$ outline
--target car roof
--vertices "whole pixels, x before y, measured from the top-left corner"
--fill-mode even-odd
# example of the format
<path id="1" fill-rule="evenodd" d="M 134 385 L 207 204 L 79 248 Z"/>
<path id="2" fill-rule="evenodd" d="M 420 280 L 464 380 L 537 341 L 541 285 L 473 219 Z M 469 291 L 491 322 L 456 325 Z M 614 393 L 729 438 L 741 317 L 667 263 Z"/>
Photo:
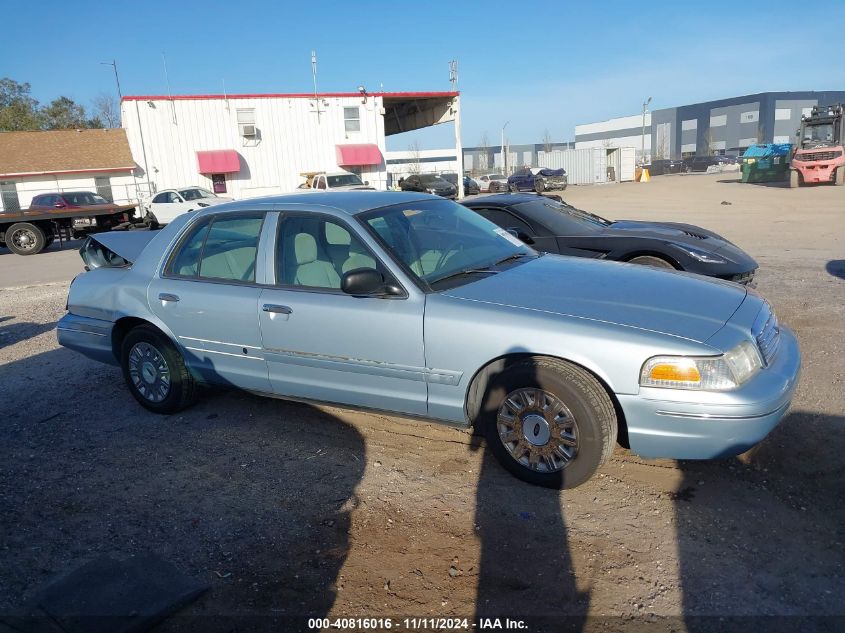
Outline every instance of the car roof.
<path id="1" fill-rule="evenodd" d="M 210 213 L 273 210 L 278 206 L 289 205 L 303 211 L 318 211 L 329 208 L 351 215 L 390 205 L 427 200 L 443 200 L 439 196 L 410 192 L 357 190 L 353 191 L 315 191 L 303 196 L 302 192 L 247 199 L 210 207 L 204 211 Z"/>
<path id="2" fill-rule="evenodd" d="M 462 204 L 469 206 L 481 205 L 501 207 L 509 206 L 527 202 L 535 201 L 539 198 L 544 197 L 537 194 L 525 193 L 500 193 L 496 194 L 474 197 L 469 200 L 462 201 Z"/>

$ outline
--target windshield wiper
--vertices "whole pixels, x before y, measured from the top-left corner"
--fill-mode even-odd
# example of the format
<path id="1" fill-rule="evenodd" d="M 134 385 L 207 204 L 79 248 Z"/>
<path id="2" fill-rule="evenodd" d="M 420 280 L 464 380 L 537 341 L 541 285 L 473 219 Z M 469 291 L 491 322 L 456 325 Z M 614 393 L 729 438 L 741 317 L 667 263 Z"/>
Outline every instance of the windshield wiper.
<path id="1" fill-rule="evenodd" d="M 496 266 L 525 257 L 537 257 L 541 256 L 530 253 L 524 253 L 518 252 L 503 258 L 497 261 L 490 266 Z"/>
<path id="2" fill-rule="evenodd" d="M 471 268 L 457 271 L 429 282 L 430 286 L 456 277 L 474 274 L 498 274 L 500 271 L 490 269 L 490 268 Z"/>

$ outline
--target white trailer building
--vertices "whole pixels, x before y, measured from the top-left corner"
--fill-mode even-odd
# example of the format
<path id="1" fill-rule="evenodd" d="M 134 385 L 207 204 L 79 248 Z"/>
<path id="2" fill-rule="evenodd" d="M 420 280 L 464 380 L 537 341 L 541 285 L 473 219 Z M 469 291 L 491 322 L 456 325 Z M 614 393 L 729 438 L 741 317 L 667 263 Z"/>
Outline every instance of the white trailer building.
<path id="1" fill-rule="evenodd" d="M 126 96 L 121 103 L 122 124 L 126 130 L 133 155 L 141 170 L 139 180 L 149 181 L 154 190 L 196 185 L 236 198 L 247 198 L 293 191 L 304 180 L 301 174 L 306 172 L 346 170 L 355 173 L 377 189 L 387 189 L 388 180 L 384 137 L 455 120 L 457 156 L 461 156 L 459 137 L 459 92 L 369 93 L 362 90 L 356 93 L 196 95 L 172 96 Z"/>

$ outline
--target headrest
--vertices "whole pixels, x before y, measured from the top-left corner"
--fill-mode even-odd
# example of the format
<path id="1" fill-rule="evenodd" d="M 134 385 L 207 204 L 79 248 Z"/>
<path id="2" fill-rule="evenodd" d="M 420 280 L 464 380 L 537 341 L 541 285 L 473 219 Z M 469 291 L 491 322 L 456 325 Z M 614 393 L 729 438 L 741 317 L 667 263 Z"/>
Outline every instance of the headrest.
<path id="1" fill-rule="evenodd" d="M 294 252 L 295 251 L 296 265 L 308 264 L 317 260 L 317 245 L 313 236 L 306 233 L 300 233 L 295 236 Z"/>
<path id="2" fill-rule="evenodd" d="M 351 242 L 351 236 L 347 230 L 340 226 L 331 222 L 327 222 L 325 225 L 325 230 L 327 242 L 332 245 L 348 246 Z"/>

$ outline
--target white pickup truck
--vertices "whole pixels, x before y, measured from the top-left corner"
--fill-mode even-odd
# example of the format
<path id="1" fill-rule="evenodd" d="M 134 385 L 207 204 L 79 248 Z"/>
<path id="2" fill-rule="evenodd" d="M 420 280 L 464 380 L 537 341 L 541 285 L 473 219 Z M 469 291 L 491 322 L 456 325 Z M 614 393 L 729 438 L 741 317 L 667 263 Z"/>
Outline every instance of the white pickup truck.
<path id="1" fill-rule="evenodd" d="M 339 172 L 312 172 L 300 173 L 301 176 L 306 178 L 306 182 L 299 185 L 297 191 L 305 190 L 308 191 L 340 191 L 363 190 L 374 190 L 374 187 L 369 186 L 369 182 L 363 182 L 356 174 L 341 171 Z"/>

